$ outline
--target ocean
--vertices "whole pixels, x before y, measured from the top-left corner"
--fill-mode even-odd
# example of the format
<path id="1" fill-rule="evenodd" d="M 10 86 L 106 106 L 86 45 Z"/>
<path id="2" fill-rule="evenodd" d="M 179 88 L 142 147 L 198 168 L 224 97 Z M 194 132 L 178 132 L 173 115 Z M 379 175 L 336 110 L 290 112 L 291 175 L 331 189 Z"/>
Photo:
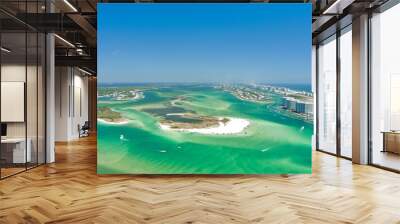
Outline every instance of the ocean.
<path id="1" fill-rule="evenodd" d="M 145 98 L 133 101 L 118 101 L 107 98 L 99 98 L 98 107 L 109 107 L 113 110 L 121 113 L 123 117 L 129 119 L 130 123 L 121 125 L 98 122 L 98 174 L 278 174 L 285 173 L 290 174 L 311 173 L 311 148 L 312 124 L 296 118 L 280 113 L 276 109 L 279 105 L 273 103 L 266 104 L 242 100 L 225 91 L 215 88 L 211 85 L 150 85 L 133 84 L 120 86 L 113 84 L 117 88 L 125 88 L 142 89 Z M 159 123 L 161 114 L 171 109 L 171 101 L 174 101 L 174 107 L 178 107 L 185 111 L 205 116 L 228 117 L 247 119 L 251 123 L 244 131 L 238 134 L 215 135 L 162 130 Z M 299 85 L 291 87 L 306 91 L 308 87 Z M 274 102 L 279 102 L 279 96 L 274 95 Z M 149 113 L 159 109 L 160 114 Z M 108 87 L 100 86 L 99 90 Z"/>

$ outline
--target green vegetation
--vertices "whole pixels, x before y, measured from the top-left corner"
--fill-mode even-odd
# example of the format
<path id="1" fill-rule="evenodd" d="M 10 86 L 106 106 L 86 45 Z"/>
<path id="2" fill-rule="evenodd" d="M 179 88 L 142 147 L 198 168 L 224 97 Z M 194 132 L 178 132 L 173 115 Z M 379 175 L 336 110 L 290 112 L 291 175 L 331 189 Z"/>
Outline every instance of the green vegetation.
<path id="1" fill-rule="evenodd" d="M 200 116 L 196 114 L 186 113 L 184 114 L 180 114 L 169 116 L 165 116 L 165 117 L 161 119 L 161 123 L 165 125 L 169 125 L 171 128 L 176 129 L 184 129 L 203 128 L 207 128 L 215 126 L 218 126 L 220 120 L 216 117 L 210 116 Z M 229 121 L 230 120 L 225 118 L 224 123 Z"/>
<path id="2" fill-rule="evenodd" d="M 223 124 L 227 124 L 229 121 L 229 119 L 227 118 L 223 118 L 222 121 Z"/>
<path id="3" fill-rule="evenodd" d="M 110 122 L 121 122 L 125 120 L 121 115 L 121 113 L 114 111 L 111 108 L 107 107 L 99 107 L 98 110 L 98 118 Z"/>
<path id="4" fill-rule="evenodd" d="M 295 94 L 291 94 L 287 96 L 290 97 L 291 97 L 295 99 L 307 102 L 312 102 L 313 98 L 311 96 L 307 96 Z"/>
<path id="5" fill-rule="evenodd" d="M 121 88 L 112 87 L 109 87 L 105 88 L 100 88 L 98 91 L 98 96 L 101 97 L 108 97 L 112 99 L 112 100 L 121 101 L 133 100 L 142 99 L 143 97 L 143 91 L 142 93 L 143 88 L 138 89 L 140 88 L 125 87 Z"/>

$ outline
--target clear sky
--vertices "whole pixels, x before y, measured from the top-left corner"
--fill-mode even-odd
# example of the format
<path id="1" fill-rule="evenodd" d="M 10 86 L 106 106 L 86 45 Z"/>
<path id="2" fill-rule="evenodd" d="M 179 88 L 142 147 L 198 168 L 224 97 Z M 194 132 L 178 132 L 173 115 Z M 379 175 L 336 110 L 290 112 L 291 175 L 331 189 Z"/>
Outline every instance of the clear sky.
<path id="1" fill-rule="evenodd" d="M 104 3 L 98 5 L 98 80 L 102 83 L 171 82 L 224 82 L 310 84 L 311 80 L 311 4 L 262 4 L 258 3 L 208 4 L 116 4 Z"/>

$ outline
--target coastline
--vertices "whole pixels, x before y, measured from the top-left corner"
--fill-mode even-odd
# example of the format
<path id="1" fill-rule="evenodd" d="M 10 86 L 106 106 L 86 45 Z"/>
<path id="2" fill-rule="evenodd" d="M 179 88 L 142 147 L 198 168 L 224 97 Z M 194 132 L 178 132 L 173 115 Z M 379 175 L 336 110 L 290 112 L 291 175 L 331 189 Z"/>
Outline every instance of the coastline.
<path id="1" fill-rule="evenodd" d="M 116 122 L 112 121 L 108 121 L 101 118 L 99 118 L 96 120 L 106 124 L 119 125 L 121 125 L 129 123 L 129 120 L 124 120 Z"/>
<path id="2" fill-rule="evenodd" d="M 141 94 L 137 94 L 133 97 L 129 97 L 123 98 L 125 97 L 119 97 L 119 96 L 114 100 L 119 101 L 133 101 L 141 99 L 144 99 L 145 98 L 144 94 L 140 93 Z"/>
<path id="3" fill-rule="evenodd" d="M 229 119 L 229 121 L 225 124 L 221 121 L 217 127 L 200 128 L 186 129 L 176 129 L 172 128 L 168 125 L 162 124 L 160 124 L 160 128 L 163 130 L 170 131 L 176 131 L 187 132 L 203 134 L 214 134 L 219 135 L 232 134 L 236 134 L 241 133 L 244 129 L 250 125 L 249 121 L 245 119 L 239 118 L 225 117 Z M 219 119 L 221 120 L 224 118 L 220 117 Z"/>

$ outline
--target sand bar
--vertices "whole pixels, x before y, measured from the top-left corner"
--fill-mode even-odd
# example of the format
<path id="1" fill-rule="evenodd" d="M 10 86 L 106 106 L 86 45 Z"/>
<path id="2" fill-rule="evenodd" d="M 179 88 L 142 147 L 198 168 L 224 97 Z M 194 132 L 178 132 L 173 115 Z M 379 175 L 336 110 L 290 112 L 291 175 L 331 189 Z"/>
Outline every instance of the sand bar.
<path id="1" fill-rule="evenodd" d="M 107 121 L 103 119 L 99 118 L 97 120 L 101 122 L 106 124 L 121 125 L 129 123 L 129 120 L 113 121 Z"/>
<path id="2" fill-rule="evenodd" d="M 217 127 L 202 128 L 186 129 L 178 129 L 172 128 L 168 125 L 162 124 L 160 124 L 161 129 L 166 130 L 180 131 L 204 134 L 237 134 L 242 132 L 250 123 L 248 120 L 239 118 L 234 118 L 228 117 L 226 118 L 230 120 L 229 121 L 225 123 L 221 121 Z M 218 118 L 221 120 L 224 118 Z"/>

